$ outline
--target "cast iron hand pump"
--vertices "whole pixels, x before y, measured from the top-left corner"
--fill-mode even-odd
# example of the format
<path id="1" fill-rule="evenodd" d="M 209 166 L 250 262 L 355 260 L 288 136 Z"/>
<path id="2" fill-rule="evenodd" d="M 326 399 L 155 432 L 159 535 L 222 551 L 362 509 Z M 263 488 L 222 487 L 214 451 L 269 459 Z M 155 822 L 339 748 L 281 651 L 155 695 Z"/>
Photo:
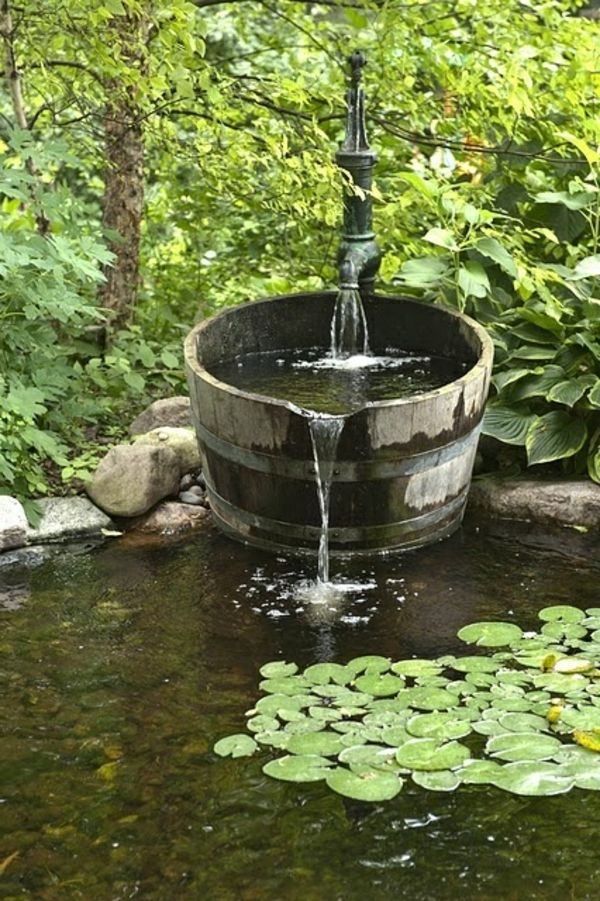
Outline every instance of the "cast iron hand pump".
<path id="1" fill-rule="evenodd" d="M 361 84 L 362 70 L 367 61 L 362 53 L 355 51 L 349 58 L 351 69 L 351 85 L 347 93 L 347 110 L 346 137 L 335 157 L 338 165 L 349 173 L 350 177 L 344 200 L 344 216 L 342 242 L 338 258 L 339 266 L 340 287 L 360 288 L 363 298 L 372 294 L 375 276 L 380 264 L 381 256 L 372 227 L 372 202 L 371 191 L 374 167 L 378 157 L 369 146 L 366 133 L 364 91 Z"/>

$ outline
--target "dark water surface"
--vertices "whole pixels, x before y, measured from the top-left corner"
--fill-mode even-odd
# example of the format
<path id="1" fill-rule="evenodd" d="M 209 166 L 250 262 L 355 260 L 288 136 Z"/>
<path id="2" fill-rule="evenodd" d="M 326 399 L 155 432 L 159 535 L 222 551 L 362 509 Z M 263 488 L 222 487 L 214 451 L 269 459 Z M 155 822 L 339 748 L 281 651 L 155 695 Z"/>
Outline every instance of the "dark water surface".
<path id="1" fill-rule="evenodd" d="M 336 612 L 303 605 L 292 597 L 297 580 L 314 575 L 314 561 L 302 564 L 243 548 L 209 530 L 192 541 L 169 547 L 116 542 L 82 556 L 65 552 L 32 570 L 0 570 L 1 733 L 0 750 L 0 897 L 11 899 L 206 899 L 218 901 L 367 901 L 383 899 L 597 899 L 600 889 L 600 793 L 577 791 L 551 798 L 521 798 L 485 786 L 464 786 L 450 794 L 427 792 L 409 781 L 395 800 L 373 805 L 345 800 L 319 783 L 299 786 L 273 781 L 260 772 L 269 752 L 245 759 L 221 760 L 210 752 L 215 739 L 244 728 L 244 713 L 257 697 L 258 669 L 266 660 L 284 658 L 304 665 L 321 660 L 341 661 L 363 653 L 431 656 L 464 648 L 453 636 L 463 624 L 483 618 L 513 619 L 525 628 L 533 627 L 537 610 L 548 604 L 600 605 L 598 542 L 566 532 L 532 538 L 521 528 L 494 535 L 469 524 L 449 541 L 393 559 L 342 566 L 333 560 L 332 575 L 377 586 L 347 594 Z"/>
<path id="2" fill-rule="evenodd" d="M 355 355 L 349 358 L 336 360 L 324 355 L 323 349 L 315 348 L 289 352 L 279 351 L 248 355 L 210 367 L 211 373 L 225 383 L 249 392 L 290 401 L 298 406 L 315 412 L 341 415 L 360 409 L 368 402 L 399 399 L 435 389 L 456 379 L 466 371 L 467 365 L 445 357 L 418 355 L 396 351 L 382 356 Z"/>

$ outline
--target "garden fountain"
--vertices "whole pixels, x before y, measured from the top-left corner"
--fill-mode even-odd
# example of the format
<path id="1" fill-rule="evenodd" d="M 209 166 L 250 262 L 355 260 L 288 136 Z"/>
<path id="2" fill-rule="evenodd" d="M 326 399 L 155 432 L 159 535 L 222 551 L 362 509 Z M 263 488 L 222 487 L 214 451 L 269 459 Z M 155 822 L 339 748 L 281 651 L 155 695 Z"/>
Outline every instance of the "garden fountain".
<path id="1" fill-rule="evenodd" d="M 358 52 L 351 56 L 352 79 L 349 91 L 346 138 L 335 158 L 347 175 L 343 237 L 339 257 L 340 291 L 279 296 L 232 308 L 196 325 L 186 339 L 185 355 L 194 421 L 202 456 L 208 495 L 214 519 L 223 532 L 237 540 L 273 551 L 304 552 L 320 548 L 320 580 L 327 581 L 327 551 L 370 554 L 421 546 L 450 535 L 462 520 L 488 387 L 493 347 L 484 329 L 461 313 L 407 297 L 376 295 L 373 284 L 381 257 L 372 228 L 372 175 L 376 157 L 367 143 L 361 75 L 364 58 Z"/>

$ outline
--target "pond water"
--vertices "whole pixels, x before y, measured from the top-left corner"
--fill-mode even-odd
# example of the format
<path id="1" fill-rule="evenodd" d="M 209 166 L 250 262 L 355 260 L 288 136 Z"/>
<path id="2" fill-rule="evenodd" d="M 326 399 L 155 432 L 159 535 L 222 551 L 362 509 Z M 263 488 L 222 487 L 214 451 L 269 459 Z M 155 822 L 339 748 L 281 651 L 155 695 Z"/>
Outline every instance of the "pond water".
<path id="1" fill-rule="evenodd" d="M 599 606 L 598 540 L 565 532 L 533 536 L 523 527 L 485 531 L 470 521 L 453 538 L 429 548 L 371 562 L 332 563 L 332 577 L 354 585 L 334 599 L 333 609 L 299 601 L 297 582 L 314 576 L 314 563 L 277 558 L 231 543 L 212 530 L 172 547 L 123 539 L 84 554 L 65 551 L 33 569 L 0 569 L 0 639 L 2 691 L 0 695 L 0 896 L 10 899 L 175 899 L 341 901 L 390 899 L 592 899 L 598 896 L 598 848 L 600 844 L 600 793 L 576 790 L 553 798 L 521 798 L 490 787 L 462 786 L 452 794 L 433 793 L 408 782 L 395 800 L 375 805 L 346 800 L 320 784 L 294 785 L 271 780 L 260 771 L 270 752 L 239 760 L 219 759 L 210 751 L 216 739 L 244 729 L 244 714 L 258 696 L 259 668 L 266 660 L 291 659 L 300 665 L 367 654 L 426 657 L 465 649 L 454 636 L 461 625 L 483 619 L 513 620 L 530 629 L 541 606 L 557 603 Z"/>
<path id="2" fill-rule="evenodd" d="M 322 347 L 288 352 L 280 351 L 250 354 L 212 366 L 210 372 L 220 380 L 245 391 L 283 399 L 310 411 L 340 415 L 360 409 L 367 403 L 402 398 L 438 388 L 460 377 L 468 368 L 468 364 L 445 357 L 401 352 L 391 349 L 382 356 L 359 354 L 343 357 L 324 356 Z"/>

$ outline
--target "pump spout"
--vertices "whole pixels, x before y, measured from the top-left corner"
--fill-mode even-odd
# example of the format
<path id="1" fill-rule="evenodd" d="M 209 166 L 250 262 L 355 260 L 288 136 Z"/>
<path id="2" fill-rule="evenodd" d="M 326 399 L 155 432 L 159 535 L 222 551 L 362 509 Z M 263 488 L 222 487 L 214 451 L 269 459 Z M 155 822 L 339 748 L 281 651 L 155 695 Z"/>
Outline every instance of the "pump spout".
<path id="1" fill-rule="evenodd" d="M 351 70 L 351 85 L 347 93 L 347 112 L 346 137 L 336 156 L 337 164 L 348 173 L 349 177 L 344 199 L 344 214 L 342 240 L 338 257 L 340 286 L 344 287 L 352 281 L 352 287 L 359 287 L 364 299 L 373 293 L 374 280 L 381 261 L 381 255 L 372 226 L 372 190 L 373 171 L 377 158 L 376 154 L 369 146 L 366 134 L 364 92 L 361 84 L 362 68 L 367 63 L 362 53 L 355 51 L 349 59 Z"/>

